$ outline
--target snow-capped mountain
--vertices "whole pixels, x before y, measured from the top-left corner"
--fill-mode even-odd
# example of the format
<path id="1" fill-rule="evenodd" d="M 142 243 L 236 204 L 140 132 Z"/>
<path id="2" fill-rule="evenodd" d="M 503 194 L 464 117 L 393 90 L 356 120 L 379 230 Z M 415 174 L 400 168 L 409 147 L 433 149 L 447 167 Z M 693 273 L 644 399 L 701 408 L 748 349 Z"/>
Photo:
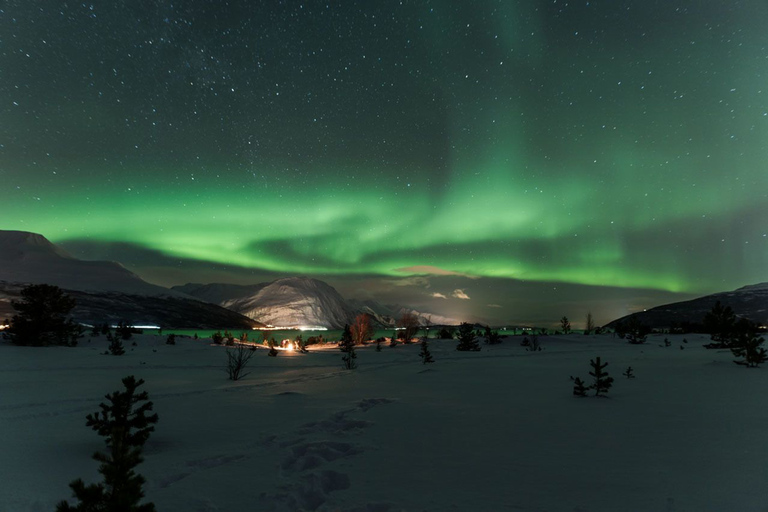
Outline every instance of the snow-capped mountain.
<path id="1" fill-rule="evenodd" d="M 191 284 L 173 287 L 173 290 L 212 302 L 269 325 L 283 327 L 323 327 L 331 329 L 342 328 L 354 318 L 355 312 L 335 289 L 323 281 L 305 277 L 289 277 L 266 283 L 250 285 L 211 284 L 207 285 Z"/>
<path id="2" fill-rule="evenodd" d="M 174 290 L 219 305 L 270 325 L 285 327 L 311 326 L 338 329 L 351 322 L 358 313 L 366 313 L 372 316 L 374 323 L 382 327 L 393 327 L 400 316 L 405 312 L 415 314 L 423 326 L 430 322 L 434 325 L 445 324 L 453 325 L 461 323 L 453 318 L 421 312 L 407 307 L 396 305 L 382 305 L 372 300 L 346 300 L 331 286 L 320 280 L 304 277 L 289 277 L 266 283 L 251 285 L 213 284 L 189 284 L 173 287 Z"/>
<path id="3" fill-rule="evenodd" d="M 399 305 L 383 305 L 373 300 L 364 300 L 350 299 L 348 302 L 351 307 L 357 311 L 369 314 L 373 317 L 376 322 L 385 327 L 392 327 L 396 326 L 397 320 L 405 313 L 409 313 L 416 316 L 421 325 L 459 325 L 460 320 L 442 315 L 419 311 L 415 309 Z"/>
<path id="4" fill-rule="evenodd" d="M 730 306 L 738 317 L 746 318 L 760 325 L 768 325 L 768 283 L 761 283 L 742 287 L 732 291 L 716 293 L 691 300 L 663 305 L 617 319 L 609 323 L 608 328 L 635 316 L 644 324 L 653 327 L 667 327 L 684 324 L 696 325 L 701 324 L 706 313 L 719 301 L 724 305 Z"/>

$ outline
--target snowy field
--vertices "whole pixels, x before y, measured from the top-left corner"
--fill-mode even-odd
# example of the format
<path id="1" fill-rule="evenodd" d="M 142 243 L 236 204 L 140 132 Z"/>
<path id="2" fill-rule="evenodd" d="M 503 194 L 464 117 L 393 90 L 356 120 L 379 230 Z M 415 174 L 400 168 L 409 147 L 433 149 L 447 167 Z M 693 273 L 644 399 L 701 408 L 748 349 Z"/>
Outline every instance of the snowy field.
<path id="1" fill-rule="evenodd" d="M 57 501 L 70 497 L 69 482 L 80 476 L 88 483 L 99 479 L 91 453 L 103 449 L 103 440 L 85 425 L 85 415 L 96 411 L 104 394 L 121 389 L 120 378 L 131 374 L 143 379 L 160 419 L 145 448 L 145 461 L 137 470 L 147 478 L 147 499 L 155 503 L 159 512 L 336 510 L 365 512 L 428 511 L 661 511 L 768 511 L 768 368 L 748 369 L 733 364 L 730 352 L 703 350 L 706 336 L 669 336 L 672 347 L 661 347 L 664 336 L 650 337 L 646 345 L 634 346 L 616 338 L 577 335 L 541 337 L 543 352 L 527 353 L 516 336 L 472 354 L 455 351 L 456 341 L 431 341 L 435 364 L 421 365 L 417 345 L 358 349 L 358 370 L 344 371 L 338 349 L 314 350 L 308 354 L 282 352 L 274 359 L 262 348 L 251 361 L 251 374 L 239 382 L 228 381 L 224 372 L 225 348 L 208 344 L 208 340 L 177 339 L 177 346 L 166 346 L 164 337 L 141 335 L 124 356 L 104 356 L 105 338 L 82 338 L 79 348 L 29 348 L 0 344 L 0 512 L 52 511 Z M 608 398 L 575 398 L 570 375 L 589 379 L 589 360 L 601 355 L 615 381 Z M 629 381 L 621 373 L 631 364 L 637 377 Z"/>

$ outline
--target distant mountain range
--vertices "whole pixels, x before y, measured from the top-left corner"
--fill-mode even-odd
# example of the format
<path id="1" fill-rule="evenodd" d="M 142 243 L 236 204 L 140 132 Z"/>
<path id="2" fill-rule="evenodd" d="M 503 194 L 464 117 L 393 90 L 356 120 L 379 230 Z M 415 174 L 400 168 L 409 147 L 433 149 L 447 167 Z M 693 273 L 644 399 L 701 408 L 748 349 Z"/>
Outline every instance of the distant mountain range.
<path id="1" fill-rule="evenodd" d="M 403 306 L 383 306 L 374 301 L 345 300 L 334 288 L 322 281 L 306 277 L 291 277 L 254 285 L 210 284 L 196 284 L 192 283 L 173 287 L 174 291 L 192 296 L 227 308 L 269 325 L 283 327 L 289 326 L 318 327 L 333 329 L 338 329 L 352 322 L 355 316 L 361 312 L 371 314 L 377 327 L 394 327 L 398 318 L 406 311 L 416 315 L 423 325 L 429 321 L 433 324 L 459 324 L 456 319 L 417 311 Z"/>
<path id="2" fill-rule="evenodd" d="M 123 321 L 168 327 L 249 329 L 263 325 L 252 319 L 223 308 L 165 288 L 147 283 L 118 263 L 101 261 L 85 261 L 76 259 L 39 234 L 17 231 L 0 231 L 0 319 L 9 318 L 15 313 L 9 301 L 19 298 L 21 289 L 28 284 L 50 284 L 58 286 L 76 299 L 76 306 L 71 315 L 76 321 L 88 324 Z"/>
<path id="3" fill-rule="evenodd" d="M 663 305 L 617 319 L 609 323 L 606 327 L 613 327 L 618 323 L 623 322 L 634 316 L 643 324 L 652 327 L 665 328 L 686 323 L 692 325 L 701 325 L 706 313 L 719 301 L 724 305 L 730 306 L 738 317 L 742 317 L 761 325 L 768 325 L 768 282 L 741 287 L 733 291 L 716 293 L 691 300 Z"/>
<path id="4" fill-rule="evenodd" d="M 78 260 L 37 233 L 0 230 L 0 320 L 14 314 L 9 301 L 18 298 L 23 285 L 47 283 L 61 287 L 78 301 L 73 316 L 77 321 L 90 324 L 96 323 L 124 321 L 172 327 L 205 328 L 248 328 L 267 324 L 282 327 L 321 327 L 331 329 L 341 328 L 361 312 L 370 313 L 378 327 L 393 327 L 404 312 L 415 314 L 422 324 L 459 324 L 457 319 L 422 312 L 400 305 L 382 305 L 374 301 L 347 301 L 331 286 L 322 281 L 305 277 L 291 277 L 254 285 L 216 284 L 188 284 L 170 289 L 148 283 L 116 262 Z"/>

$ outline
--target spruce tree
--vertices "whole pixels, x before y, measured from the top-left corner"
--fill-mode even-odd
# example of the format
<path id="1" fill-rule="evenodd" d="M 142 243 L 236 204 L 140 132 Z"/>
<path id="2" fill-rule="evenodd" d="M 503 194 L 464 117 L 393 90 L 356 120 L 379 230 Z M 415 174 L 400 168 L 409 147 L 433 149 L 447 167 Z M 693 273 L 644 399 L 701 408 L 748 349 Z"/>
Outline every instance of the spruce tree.
<path id="1" fill-rule="evenodd" d="M 594 360 L 589 360 L 593 370 L 588 373 L 594 378 L 594 384 L 590 387 L 595 390 L 595 396 L 599 396 L 601 393 L 606 394 L 612 385 L 614 379 L 608 375 L 609 374 L 603 370 L 608 366 L 608 363 L 601 364 L 601 360 L 599 356 Z"/>
<path id="2" fill-rule="evenodd" d="M 65 499 L 57 505 L 56 512 L 154 512 L 155 508 L 153 503 L 138 504 L 144 496 L 143 486 L 145 479 L 133 469 L 144 460 L 141 454 L 144 445 L 158 420 L 157 414 L 151 414 L 153 404 L 149 401 L 147 391 L 136 393 L 137 388 L 145 382 L 141 379 L 137 381 L 132 375 L 122 379 L 125 390 L 106 395 L 109 404 L 101 403 L 99 412 L 86 416 L 86 424 L 105 438 L 108 453 L 96 452 L 92 458 L 100 463 L 98 472 L 104 476 L 104 482 L 86 485 L 81 478 L 69 484 L 78 503 L 72 507 Z"/>
<path id="3" fill-rule="evenodd" d="M 727 344 L 733 332 L 736 322 L 736 317 L 733 309 L 729 306 L 723 306 L 720 301 L 717 301 L 711 310 L 707 312 L 703 320 L 705 332 L 710 334 L 712 340 L 723 344 Z"/>
<path id="4" fill-rule="evenodd" d="M 462 322 L 459 327 L 459 342 L 457 346 L 457 350 L 462 351 L 479 351 L 480 347 L 476 339 L 473 325 L 466 322 Z"/>
<path id="5" fill-rule="evenodd" d="M 563 334 L 569 334 L 571 330 L 571 326 L 570 322 L 566 316 L 563 316 L 560 321 L 561 327 Z"/>
<path id="6" fill-rule="evenodd" d="M 626 371 L 622 373 L 626 378 L 631 379 L 635 378 L 635 376 L 633 372 L 633 368 L 630 366 L 625 370 Z"/>
<path id="7" fill-rule="evenodd" d="M 422 361 L 422 364 L 433 363 L 434 361 L 433 357 L 428 349 L 428 343 L 425 337 L 421 344 L 421 349 L 419 355 Z"/>
<path id="8" fill-rule="evenodd" d="M 339 346 L 340 349 L 343 353 L 342 359 L 344 368 L 348 370 L 356 369 L 357 365 L 355 361 L 356 357 L 354 340 L 353 339 L 349 325 L 346 323 Z"/>

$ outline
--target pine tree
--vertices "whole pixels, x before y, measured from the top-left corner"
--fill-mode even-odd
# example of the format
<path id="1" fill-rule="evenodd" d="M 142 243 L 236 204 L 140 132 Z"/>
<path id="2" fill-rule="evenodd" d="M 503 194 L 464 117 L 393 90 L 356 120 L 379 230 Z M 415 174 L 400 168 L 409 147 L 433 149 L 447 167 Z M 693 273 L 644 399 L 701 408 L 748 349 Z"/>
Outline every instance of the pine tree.
<path id="1" fill-rule="evenodd" d="M 356 357 L 354 341 L 348 324 L 346 323 L 339 346 L 340 349 L 343 353 L 342 359 L 344 368 L 348 370 L 356 369 L 357 365 L 355 361 Z"/>
<path id="2" fill-rule="evenodd" d="M 459 342 L 457 346 L 457 350 L 462 351 L 479 351 L 480 347 L 475 337 L 474 326 L 466 322 L 462 322 L 459 327 Z"/>
<path id="3" fill-rule="evenodd" d="M 428 349 L 428 342 L 425 338 L 421 344 L 421 349 L 419 355 L 422 361 L 422 364 L 433 363 L 434 361 L 433 357 Z"/>
<path id="4" fill-rule="evenodd" d="M 762 346 L 764 339 L 750 330 L 746 330 L 741 332 L 732 339 L 731 344 L 731 350 L 733 355 L 743 359 L 734 361 L 736 364 L 743 365 L 747 367 L 758 367 L 759 365 L 768 361 L 768 354 Z"/>
<path id="5" fill-rule="evenodd" d="M 55 286 L 44 284 L 26 286 L 21 291 L 21 301 L 10 301 L 16 313 L 5 325 L 10 326 L 2 333 L 2 337 L 17 345 L 25 345 L 38 346 L 55 345 L 76 346 L 78 338 L 82 336 L 82 328 L 73 322 L 68 316 L 75 305 L 75 300 L 64 293 L 62 289 Z"/>
<path id="6" fill-rule="evenodd" d="M 574 383 L 573 390 L 573 395 L 583 397 L 587 396 L 587 390 L 590 389 L 586 387 L 584 382 L 578 377 L 575 378 L 571 377 Z"/>
<path id="7" fill-rule="evenodd" d="M 599 396 L 601 393 L 606 394 L 612 385 L 614 379 L 609 376 L 607 372 L 603 371 L 608 365 L 608 363 L 601 364 L 601 360 L 599 356 L 594 360 L 589 360 L 593 370 L 588 373 L 594 378 L 594 384 L 590 387 L 595 390 L 595 396 Z"/>
<path id="8" fill-rule="evenodd" d="M 629 379 L 631 379 L 635 378 L 635 376 L 633 372 L 633 368 L 630 366 L 621 374 L 623 375 Z"/>
<path id="9" fill-rule="evenodd" d="M 382 350 L 382 339 L 380 338 L 379 337 L 376 341 L 376 349 L 375 347 L 376 352 L 381 352 Z"/>
<path id="10" fill-rule="evenodd" d="M 144 445 L 158 420 L 157 414 L 151 414 L 153 404 L 149 401 L 147 391 L 136 393 L 137 388 L 145 382 L 141 379 L 137 381 L 132 375 L 121 379 L 126 391 L 118 391 L 106 396 L 109 404 L 101 403 L 99 412 L 86 416 L 86 425 L 105 438 L 108 453 L 96 452 L 92 458 L 100 463 L 98 472 L 104 476 L 104 482 L 86 485 L 82 479 L 77 479 L 70 484 L 74 496 L 78 501 L 77 505 L 71 507 L 65 499 L 57 505 L 56 512 L 154 512 L 155 508 L 153 503 L 138 504 L 144 496 L 143 487 L 145 479 L 133 469 L 144 460 L 141 454 Z"/>
<path id="11" fill-rule="evenodd" d="M 569 334 L 571 329 L 571 325 L 570 322 L 566 316 L 563 316 L 560 321 L 561 327 L 563 334 Z"/>

